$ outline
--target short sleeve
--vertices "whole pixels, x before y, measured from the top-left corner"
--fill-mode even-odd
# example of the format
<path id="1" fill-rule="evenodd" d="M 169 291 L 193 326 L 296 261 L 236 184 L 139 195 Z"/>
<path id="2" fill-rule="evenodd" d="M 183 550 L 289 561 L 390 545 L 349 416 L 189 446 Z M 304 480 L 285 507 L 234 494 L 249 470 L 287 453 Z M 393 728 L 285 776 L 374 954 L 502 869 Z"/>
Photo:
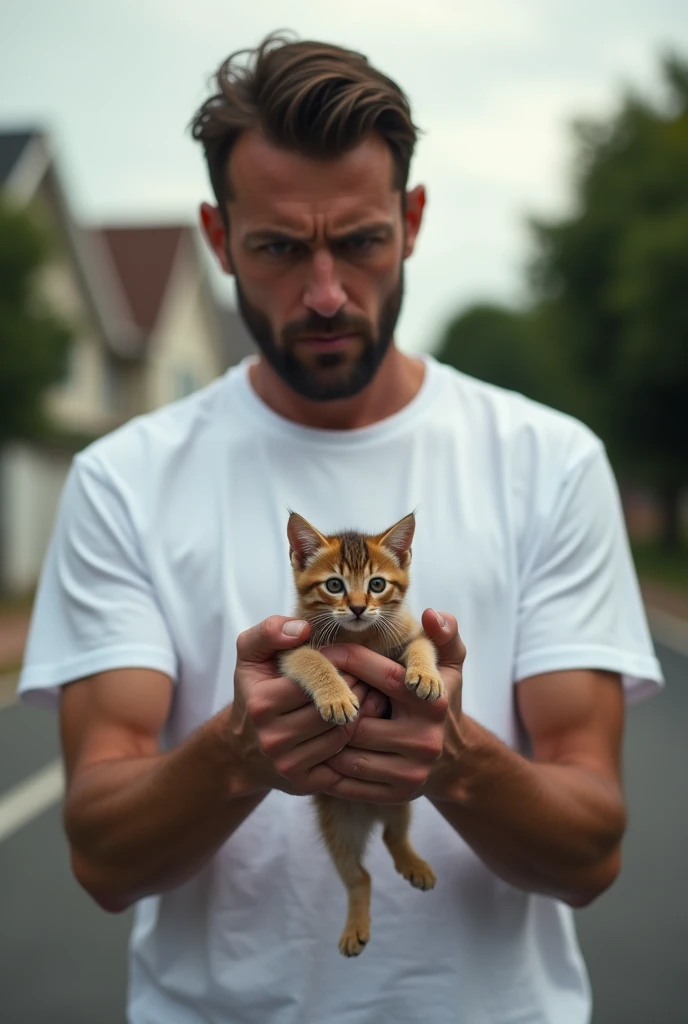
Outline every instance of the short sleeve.
<path id="1" fill-rule="evenodd" d="M 648 697 L 664 683 L 661 667 L 655 655 L 628 540 L 619 493 L 604 447 L 597 440 L 593 451 L 589 450 L 564 476 L 548 515 L 539 520 L 537 536 L 532 539 L 532 554 L 522 574 L 514 677 L 517 681 L 543 672 L 579 668 L 606 670 L 621 673 L 628 703 Z"/>
<path id="2" fill-rule="evenodd" d="M 91 674 L 117 668 L 132 667 L 156 669 L 176 679 L 177 660 L 170 634 L 149 577 L 128 502 L 99 465 L 80 455 L 73 462 L 62 494 L 49 548 L 42 568 L 18 690 L 19 696 L 27 702 L 50 707 L 57 706 L 59 686 Z"/>

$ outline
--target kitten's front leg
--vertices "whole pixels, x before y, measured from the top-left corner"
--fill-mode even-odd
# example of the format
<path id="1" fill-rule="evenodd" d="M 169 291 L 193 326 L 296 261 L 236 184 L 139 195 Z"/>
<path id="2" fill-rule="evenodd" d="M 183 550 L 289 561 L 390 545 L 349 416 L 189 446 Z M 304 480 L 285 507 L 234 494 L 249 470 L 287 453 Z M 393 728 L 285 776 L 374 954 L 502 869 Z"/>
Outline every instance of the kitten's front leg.
<path id="1" fill-rule="evenodd" d="M 406 667 L 405 683 L 407 688 L 414 690 L 421 699 L 435 700 L 444 695 L 444 683 L 437 667 L 437 652 L 433 643 L 426 636 L 420 636 L 409 643 L 401 659 Z"/>
<path id="2" fill-rule="evenodd" d="M 322 653 L 306 646 L 280 653 L 279 662 L 281 673 L 298 684 L 313 700 L 323 719 L 341 725 L 354 720 L 358 714 L 359 703 L 357 698 L 332 664 Z"/>

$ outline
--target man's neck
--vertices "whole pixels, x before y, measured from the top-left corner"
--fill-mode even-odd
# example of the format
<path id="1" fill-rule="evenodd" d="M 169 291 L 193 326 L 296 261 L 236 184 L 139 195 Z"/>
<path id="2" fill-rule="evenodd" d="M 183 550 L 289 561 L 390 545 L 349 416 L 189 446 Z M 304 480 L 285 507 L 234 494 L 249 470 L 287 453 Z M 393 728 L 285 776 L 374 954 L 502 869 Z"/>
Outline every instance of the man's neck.
<path id="1" fill-rule="evenodd" d="M 262 401 L 278 414 L 299 424 L 320 429 L 347 430 L 369 426 L 394 414 L 406 406 L 420 390 L 425 372 L 423 361 L 409 357 L 391 345 L 372 381 L 359 393 L 350 398 L 318 402 L 304 398 L 291 389 L 276 373 L 262 356 L 249 369 L 250 384 Z"/>

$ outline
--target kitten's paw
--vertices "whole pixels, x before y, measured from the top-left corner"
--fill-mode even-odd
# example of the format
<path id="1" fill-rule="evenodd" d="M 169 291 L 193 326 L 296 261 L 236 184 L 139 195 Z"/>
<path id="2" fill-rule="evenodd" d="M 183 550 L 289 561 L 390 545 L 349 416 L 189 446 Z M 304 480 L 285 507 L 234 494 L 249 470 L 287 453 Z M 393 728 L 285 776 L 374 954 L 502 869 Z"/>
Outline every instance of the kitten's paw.
<path id="1" fill-rule="evenodd" d="M 355 695 L 344 685 L 344 689 L 318 696 L 316 705 L 323 719 L 329 723 L 333 722 L 339 725 L 343 725 L 356 719 L 359 709 L 359 702 Z"/>
<path id="2" fill-rule="evenodd" d="M 406 673 L 405 682 L 407 689 L 414 690 L 421 699 L 433 701 L 443 696 L 445 692 L 444 685 L 442 678 L 437 671 L 430 672 L 424 669 L 420 671 L 417 667 L 409 666 Z"/>
<path id="3" fill-rule="evenodd" d="M 405 879 L 414 887 L 426 891 L 433 889 L 436 883 L 436 877 L 432 869 L 429 864 L 420 858 L 414 858 L 398 868 Z"/>
<path id="4" fill-rule="evenodd" d="M 369 925 L 360 924 L 353 926 L 347 924 L 340 938 L 339 945 L 339 950 L 345 956 L 350 957 L 359 956 L 369 941 L 370 935 Z"/>

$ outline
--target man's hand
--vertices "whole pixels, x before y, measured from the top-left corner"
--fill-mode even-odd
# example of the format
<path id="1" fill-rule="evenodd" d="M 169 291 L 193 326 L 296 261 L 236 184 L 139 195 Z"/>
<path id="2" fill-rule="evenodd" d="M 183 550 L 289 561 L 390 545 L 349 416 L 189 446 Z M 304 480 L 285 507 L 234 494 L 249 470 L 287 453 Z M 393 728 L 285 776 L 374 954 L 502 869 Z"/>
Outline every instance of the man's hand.
<path id="1" fill-rule="evenodd" d="M 258 792 L 276 788 L 295 795 L 313 794 L 335 784 L 341 778 L 336 769 L 324 763 L 347 744 L 357 723 L 339 726 L 324 721 L 308 696 L 292 681 L 280 675 L 276 660 L 276 653 L 302 645 L 310 634 L 310 623 L 278 616 L 273 616 L 240 634 L 237 640 L 237 660 L 234 682 L 234 701 L 229 711 L 228 730 L 238 761 L 237 767 L 244 790 Z M 382 694 L 369 692 L 369 687 L 343 671 L 343 676 L 358 698 L 361 705 L 357 721 L 370 715 L 383 714 L 386 703 Z M 285 626 L 295 632 L 285 633 Z"/>
<path id="2" fill-rule="evenodd" d="M 422 621 L 425 631 L 438 649 L 438 666 L 445 683 L 446 695 L 434 701 L 423 700 L 405 686 L 405 669 L 395 662 L 356 644 L 335 645 L 322 651 L 339 670 L 347 672 L 385 694 L 391 701 L 392 715 L 390 720 L 360 716 L 348 729 L 353 731 L 347 747 L 329 758 L 326 764 L 343 778 L 323 784 L 323 791 L 334 796 L 377 803 L 394 804 L 410 801 L 433 788 L 436 779 L 456 769 L 461 750 L 460 737 L 462 667 L 466 651 L 458 633 L 456 618 L 443 613 L 441 618 L 430 608 L 423 613 Z"/>

